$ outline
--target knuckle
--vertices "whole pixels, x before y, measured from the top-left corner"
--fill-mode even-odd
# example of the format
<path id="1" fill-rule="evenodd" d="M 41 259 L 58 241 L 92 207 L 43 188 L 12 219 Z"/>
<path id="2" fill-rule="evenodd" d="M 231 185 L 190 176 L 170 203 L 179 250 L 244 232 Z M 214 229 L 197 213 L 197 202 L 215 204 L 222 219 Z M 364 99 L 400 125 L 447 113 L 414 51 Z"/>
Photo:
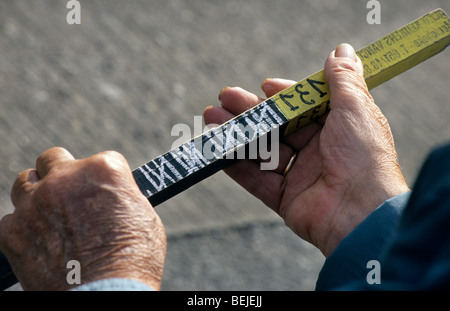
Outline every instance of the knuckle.
<path id="1" fill-rule="evenodd" d="M 118 170 L 123 167 L 126 162 L 126 161 L 123 155 L 115 151 L 106 151 L 99 153 L 91 157 L 92 163 L 92 164 L 101 169 L 115 171 L 113 170 Z"/>
<path id="2" fill-rule="evenodd" d="M 16 179 L 14 183 L 13 184 L 11 191 L 11 198 L 13 202 L 14 205 L 19 205 L 22 200 L 22 198 L 33 191 L 35 187 L 34 183 L 30 182 L 30 178 L 31 174 L 35 174 L 35 170 L 31 169 L 28 169 L 18 174 Z"/>
<path id="3" fill-rule="evenodd" d="M 126 174 L 130 174 L 130 169 L 127 162 L 124 157 L 120 153 L 113 151 L 105 151 L 92 156 L 86 160 L 84 169 L 90 181 L 95 181 L 105 183 L 109 183 L 113 182 L 114 184 L 119 183 L 125 179 L 130 177 Z"/>
<path id="4" fill-rule="evenodd" d="M 37 159 L 37 162 L 47 159 L 50 156 L 52 156 L 56 154 L 65 154 L 69 152 L 64 148 L 60 147 L 53 147 L 51 148 L 50 148 L 41 153 Z"/>
<path id="5" fill-rule="evenodd" d="M 333 82 L 337 82 L 341 80 L 360 80 L 360 79 L 364 80 L 363 76 L 363 72 L 362 65 L 358 63 L 345 59 L 335 60 L 326 64 L 325 71 L 326 79 L 329 83 L 333 84 Z"/>

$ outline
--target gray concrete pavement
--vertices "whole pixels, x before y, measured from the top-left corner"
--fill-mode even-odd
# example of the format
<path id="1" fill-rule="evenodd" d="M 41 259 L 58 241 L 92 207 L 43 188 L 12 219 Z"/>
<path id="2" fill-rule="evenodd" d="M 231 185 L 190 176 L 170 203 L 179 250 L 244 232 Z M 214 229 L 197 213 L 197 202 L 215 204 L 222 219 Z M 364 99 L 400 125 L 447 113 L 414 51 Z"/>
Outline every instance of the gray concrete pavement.
<path id="1" fill-rule="evenodd" d="M 2 215 L 13 210 L 9 198 L 9 191 L 17 172 L 33 166 L 37 155 L 51 146 L 64 146 L 78 158 L 111 148 L 124 154 L 131 166 L 135 167 L 168 150 L 177 137 L 171 137 L 171 128 L 178 123 L 194 124 L 193 115 L 200 115 L 206 105 L 218 105 L 217 96 L 223 86 L 241 86 L 262 96 L 259 86 L 266 77 L 280 77 L 298 80 L 322 68 L 326 56 L 338 43 L 347 42 L 359 48 L 439 6 L 450 13 L 450 3 L 446 0 L 403 0 L 381 1 L 381 25 L 368 25 L 366 21 L 366 1 L 282 0 L 211 1 L 203 0 L 126 1 L 112 0 L 81 1 L 81 25 L 67 25 L 66 20 L 66 0 L 2 1 L 0 5 L 0 169 L 0 210 Z M 225 290 L 242 289 L 297 290 L 312 289 L 324 258 L 316 249 L 294 236 L 276 215 L 226 177 L 222 172 L 156 208 L 166 226 L 169 243 L 163 289 L 221 289 Z M 408 182 L 412 184 L 421 162 L 431 147 L 450 139 L 450 108 L 448 94 L 450 63 L 448 50 L 372 91 L 374 98 L 390 122 L 394 134 L 402 168 Z"/>

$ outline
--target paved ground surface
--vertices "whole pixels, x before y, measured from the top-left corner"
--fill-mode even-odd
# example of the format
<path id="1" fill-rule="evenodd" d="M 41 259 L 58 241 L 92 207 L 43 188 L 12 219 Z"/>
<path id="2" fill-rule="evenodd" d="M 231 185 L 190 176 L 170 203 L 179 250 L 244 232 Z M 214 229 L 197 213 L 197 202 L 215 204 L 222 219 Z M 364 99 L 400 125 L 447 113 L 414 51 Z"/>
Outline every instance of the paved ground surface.
<path id="1" fill-rule="evenodd" d="M 124 154 L 133 168 L 170 149 L 176 137 L 171 136 L 171 128 L 178 123 L 193 125 L 193 115 L 201 115 L 205 106 L 218 104 L 217 95 L 221 87 L 239 85 L 262 96 L 259 86 L 266 77 L 282 77 L 298 80 L 321 68 L 328 53 L 339 43 L 347 42 L 359 48 L 433 9 L 441 7 L 450 13 L 450 3 L 446 0 L 407 0 L 381 1 L 381 25 L 367 25 L 366 20 L 366 1 L 278 0 L 215 1 L 199 0 L 130 1 L 108 0 L 82 1 L 81 25 L 71 26 L 66 23 L 66 0 L 1 1 L 0 6 L 0 210 L 2 215 L 12 210 L 8 192 L 17 173 L 34 165 L 35 158 L 45 149 L 56 145 L 66 147 L 78 158 L 111 148 Z M 165 290 L 307 290 L 314 289 L 316 278 L 324 259 L 318 251 L 298 238 L 270 211 L 227 178 L 222 172 L 156 208 L 167 228 L 169 246 L 163 285 Z M 450 138 L 450 111 L 448 87 L 450 64 L 448 50 L 372 91 L 376 101 L 391 123 L 402 167 L 408 182 L 412 184 L 420 164 L 430 148 Z"/>

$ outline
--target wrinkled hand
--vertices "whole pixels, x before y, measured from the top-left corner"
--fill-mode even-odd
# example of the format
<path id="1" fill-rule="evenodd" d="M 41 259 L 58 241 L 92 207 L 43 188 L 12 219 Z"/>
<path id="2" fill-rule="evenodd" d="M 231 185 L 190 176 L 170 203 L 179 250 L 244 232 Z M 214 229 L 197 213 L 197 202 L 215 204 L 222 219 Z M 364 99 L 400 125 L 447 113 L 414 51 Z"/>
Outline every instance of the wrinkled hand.
<path id="1" fill-rule="evenodd" d="M 408 190 L 407 186 L 399 167 L 392 134 L 386 119 L 374 102 L 364 81 L 362 64 L 351 46 L 342 44 L 326 59 L 325 74 L 330 90 L 330 100 L 331 110 L 327 116 L 283 138 L 283 142 L 280 146 L 280 160 L 278 168 L 273 171 L 262 171 L 259 164 L 254 161 L 242 160 L 225 170 L 229 176 L 279 214 L 290 228 L 301 237 L 317 246 L 327 257 L 345 236 L 349 233 L 377 207 L 386 200 Z M 263 99 L 240 88 L 224 88 L 220 95 L 221 107 L 207 107 L 204 112 L 205 124 L 213 123 L 220 124 L 260 103 Z M 293 81 L 278 79 L 268 79 L 261 84 L 265 95 L 269 97 L 292 85 Z M 283 176 L 284 169 L 293 153 L 298 153 L 295 163 L 287 175 Z"/>
<path id="2" fill-rule="evenodd" d="M 160 219 L 148 201 L 140 192 L 133 178 L 127 162 L 120 154 L 113 152 L 103 152 L 83 160 L 75 160 L 69 152 L 61 148 L 53 148 L 46 151 L 37 159 L 36 168 L 27 170 L 19 174 L 13 186 L 11 195 L 15 210 L 13 214 L 5 216 L 0 223 L 0 249 L 5 254 L 22 286 L 26 290 L 65 290 L 71 288 L 66 279 L 68 271 L 67 262 L 71 260 L 78 260 L 81 265 L 81 282 L 84 283 L 105 278 L 120 277 L 141 281 L 156 289 L 160 288 L 166 249 L 166 236 Z"/>

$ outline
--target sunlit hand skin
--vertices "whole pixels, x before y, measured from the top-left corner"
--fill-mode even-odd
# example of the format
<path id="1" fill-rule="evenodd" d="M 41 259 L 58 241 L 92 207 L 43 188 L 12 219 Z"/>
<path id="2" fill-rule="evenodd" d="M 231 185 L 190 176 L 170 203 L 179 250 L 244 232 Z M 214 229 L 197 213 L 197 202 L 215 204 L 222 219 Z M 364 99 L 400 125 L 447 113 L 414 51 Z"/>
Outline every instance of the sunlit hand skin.
<path id="1" fill-rule="evenodd" d="M 0 249 L 7 256 L 14 272 L 25 290 L 65 290 L 71 287 L 65 279 L 69 271 L 66 266 L 69 260 L 78 260 L 81 265 L 81 282 L 84 283 L 105 278 L 121 277 L 140 281 L 156 289 L 160 288 L 166 249 L 166 238 L 163 226 L 158 216 L 136 185 L 127 162 L 121 155 L 115 152 L 103 152 L 85 159 L 77 160 L 67 151 L 61 148 L 53 148 L 46 151 L 37 159 L 36 168 L 27 170 L 19 174 L 13 186 L 11 195 L 15 210 L 13 214 L 5 216 L 0 223 Z"/>
<path id="2" fill-rule="evenodd" d="M 281 216 L 285 222 L 296 234 L 318 247 L 325 256 L 329 255 L 346 235 L 350 232 L 376 208 L 387 199 L 409 190 L 399 167 L 394 141 L 388 122 L 369 93 L 363 77 L 362 63 L 349 44 L 341 44 L 329 55 L 325 64 L 325 74 L 330 90 L 330 101 L 331 111 L 323 118 L 285 137 L 280 145 L 280 160 L 278 168 L 273 171 L 260 171 L 260 164 L 251 160 L 242 160 L 225 170 L 228 175 Z M 207 107 L 204 112 L 205 124 L 220 124 L 260 103 L 263 99 L 241 88 L 224 88 L 219 96 L 221 103 L 220 107 Z M 280 79 L 266 79 L 262 85 L 262 89 L 268 98 L 296 82 Z M 296 161 L 286 176 L 283 176 L 284 169 L 293 153 L 297 153 Z"/>

